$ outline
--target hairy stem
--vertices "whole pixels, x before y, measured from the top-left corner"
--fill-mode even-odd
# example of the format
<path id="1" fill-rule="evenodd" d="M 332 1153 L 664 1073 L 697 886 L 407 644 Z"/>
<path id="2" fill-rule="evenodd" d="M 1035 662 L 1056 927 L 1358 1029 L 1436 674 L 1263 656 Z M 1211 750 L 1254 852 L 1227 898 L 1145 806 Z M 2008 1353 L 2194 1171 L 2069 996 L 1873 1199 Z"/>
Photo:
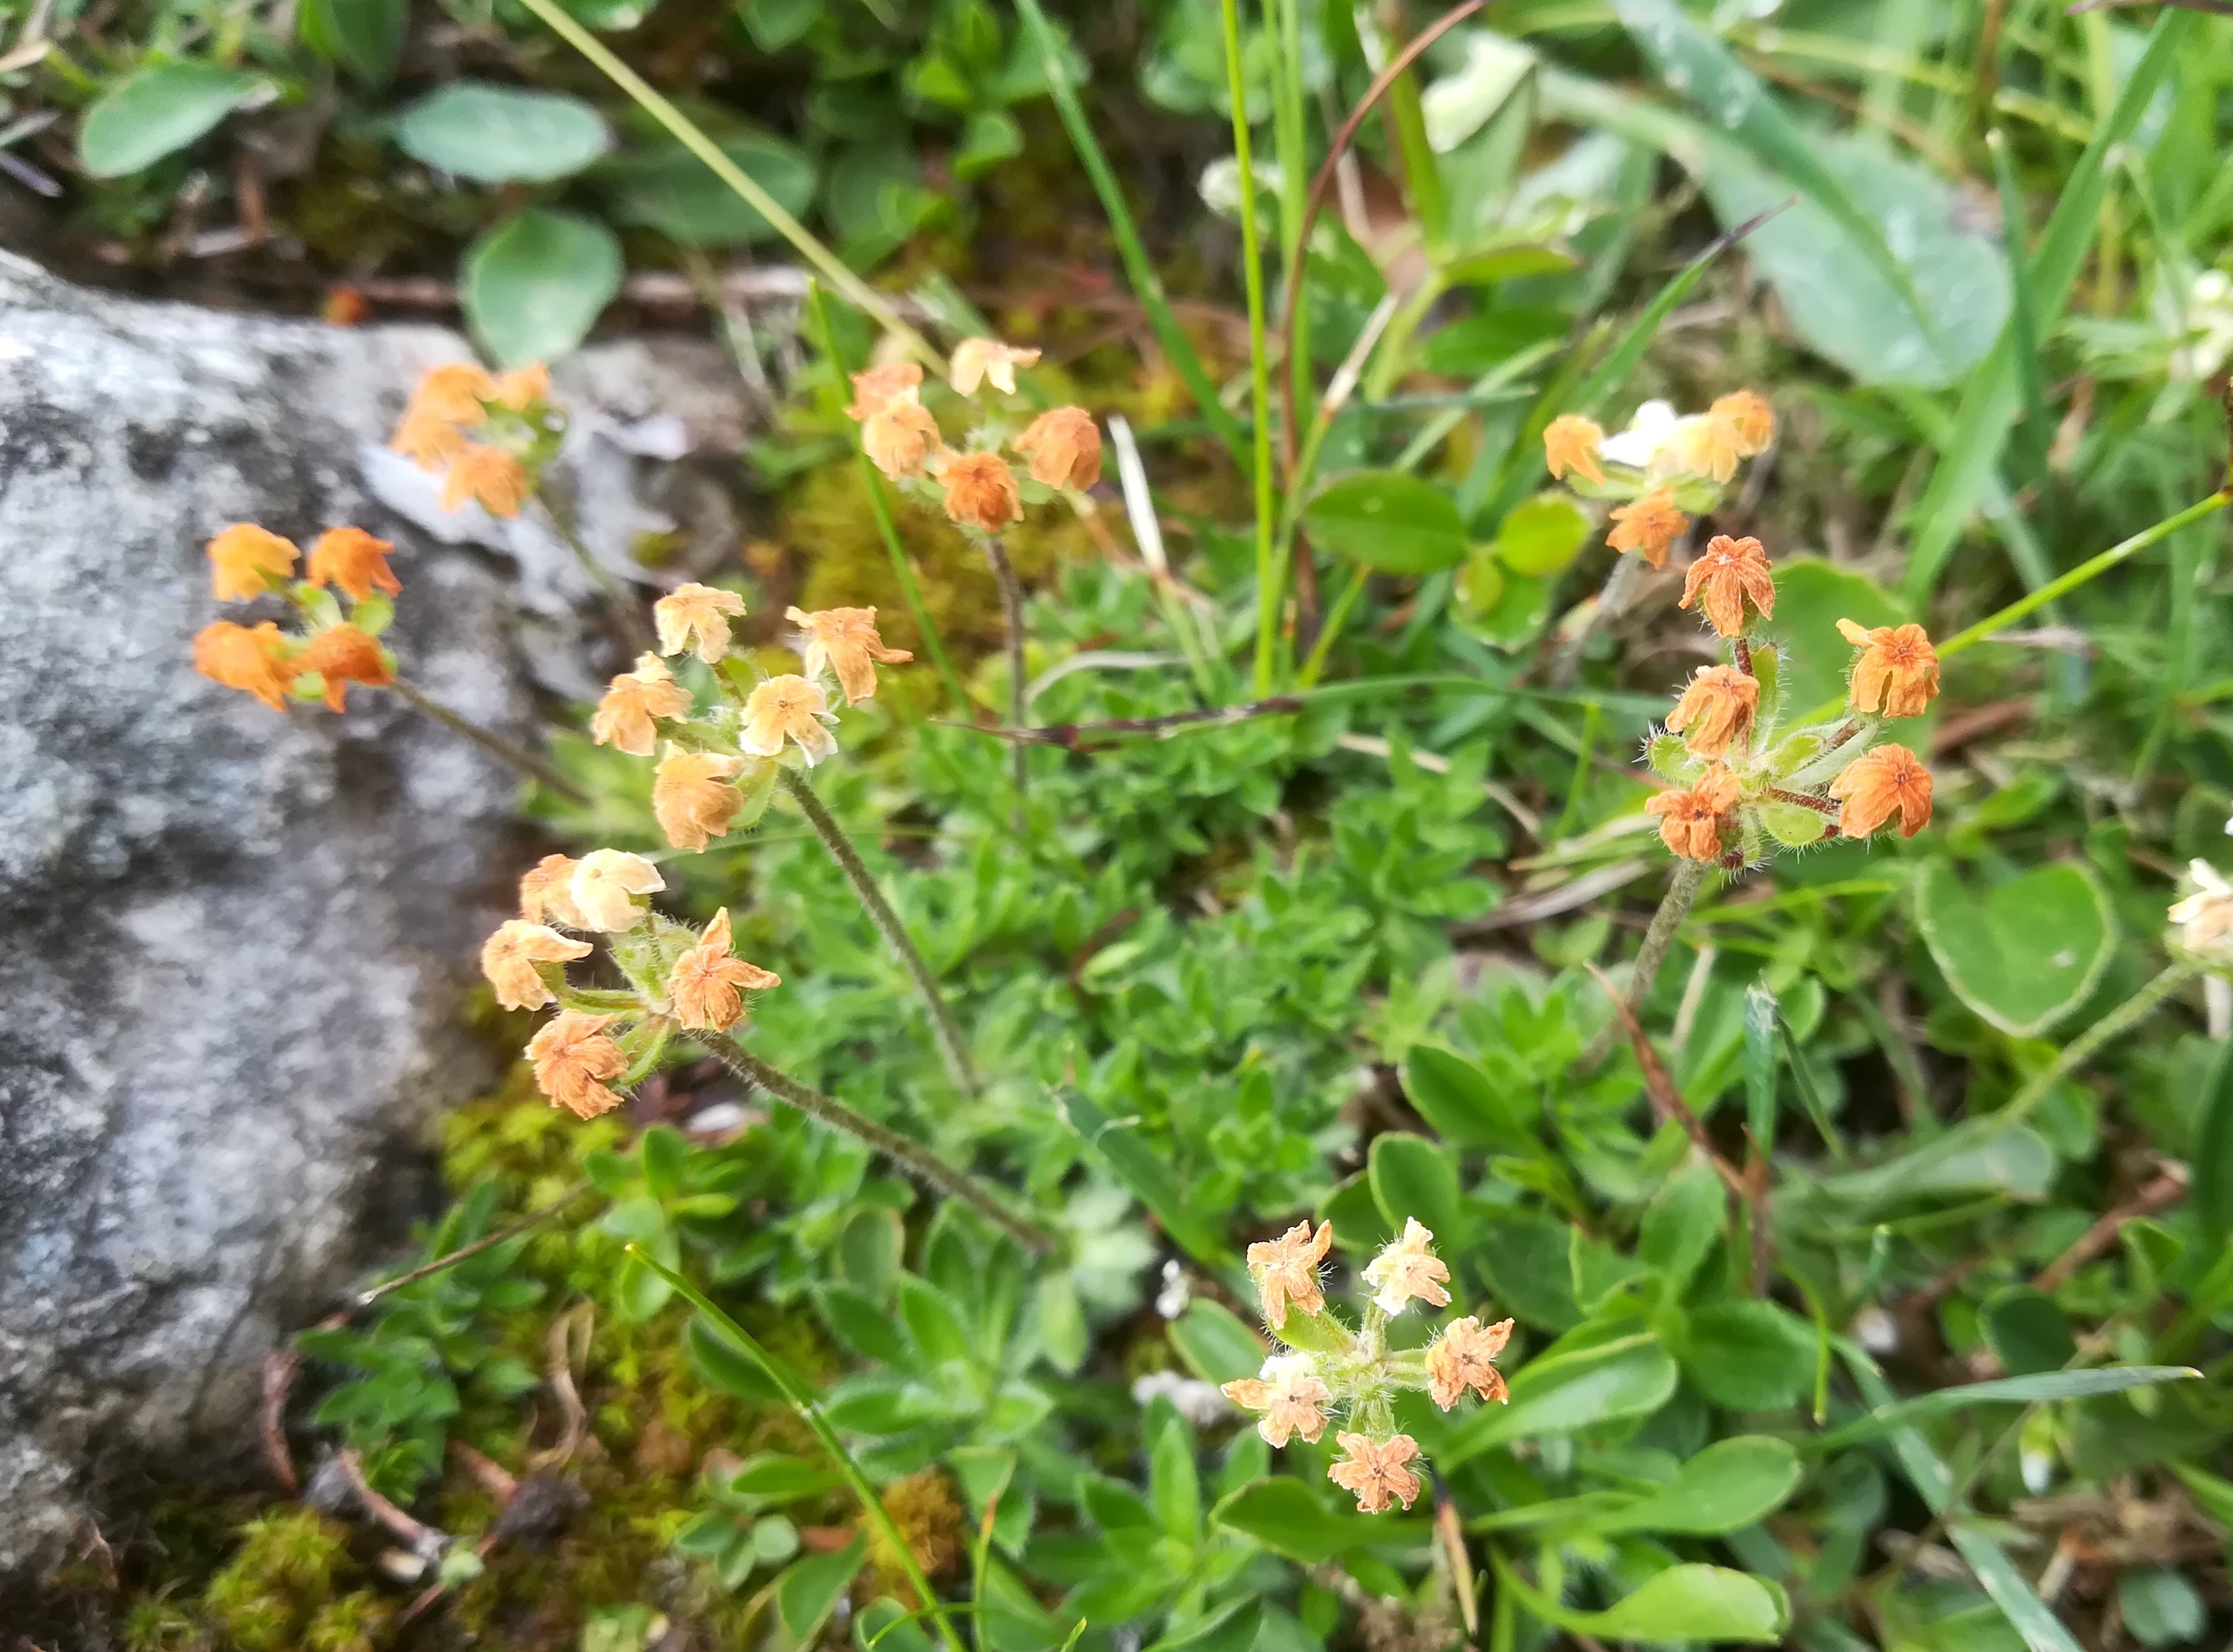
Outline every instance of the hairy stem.
<path id="1" fill-rule="evenodd" d="M 934 1031 L 949 1075 L 957 1088 L 973 1097 L 980 1087 L 960 1025 L 927 964 L 850 842 L 804 777 L 785 765 L 778 771 L 783 784 L 851 883 L 871 920 L 902 962 L 930 1011 Z"/>
<path id="2" fill-rule="evenodd" d="M 2128 998 L 2061 1049 L 2054 1062 L 2027 1083 L 2007 1104 L 1988 1116 L 1995 1135 L 2010 1127 L 2032 1111 L 2060 1082 L 2087 1063 L 2107 1044 L 2150 1015 L 2169 997 L 2201 972 L 2196 965 L 2182 961 L 2172 963 Z"/>
<path id="3" fill-rule="evenodd" d="M 899 1164 L 932 1189 L 965 1203 L 1036 1253 L 1047 1254 L 1058 1248 L 1055 1235 L 1013 1213 L 1001 1199 L 968 1174 L 950 1164 L 928 1147 L 872 1121 L 830 1096 L 810 1088 L 758 1059 L 726 1034 L 693 1032 L 690 1037 L 707 1049 L 738 1077 L 754 1084 L 823 1123 L 850 1135 Z"/>
<path id="4" fill-rule="evenodd" d="M 549 762 L 497 735 L 436 700 L 400 676 L 385 686 L 415 711 L 465 738 L 499 760 L 573 802 L 587 804 L 593 800 Z"/>
<path id="5" fill-rule="evenodd" d="M 1027 726 L 1027 713 L 1023 601 L 1021 585 L 1000 539 L 994 536 L 985 540 L 986 554 L 999 585 L 1004 611 L 1009 673 L 1010 725 L 1019 730 Z M 1012 750 L 1013 782 L 1019 799 L 1026 793 L 1028 782 L 1026 744 L 1019 741 Z"/>
<path id="6" fill-rule="evenodd" d="M 1625 609 L 1641 577 L 1644 563 L 1640 556 L 1624 553 L 1618 555 L 1593 608 L 1580 626 L 1563 644 L 1553 665 L 1550 680 L 1554 686 L 1568 686 L 1577 679 L 1589 643 L 1598 630 L 1613 621 Z"/>
<path id="7" fill-rule="evenodd" d="M 1688 914 L 1711 868 L 1707 863 L 1684 858 L 1679 862 L 1667 892 L 1650 923 L 1637 954 L 1623 1001 L 1631 1015 L 1638 1015 L 1670 948 L 1678 926 Z M 1598 1035 L 1583 1054 L 1581 1064 L 1585 1070 L 1598 1065 L 1610 1052 L 1621 1028 L 1618 1017 Z"/>

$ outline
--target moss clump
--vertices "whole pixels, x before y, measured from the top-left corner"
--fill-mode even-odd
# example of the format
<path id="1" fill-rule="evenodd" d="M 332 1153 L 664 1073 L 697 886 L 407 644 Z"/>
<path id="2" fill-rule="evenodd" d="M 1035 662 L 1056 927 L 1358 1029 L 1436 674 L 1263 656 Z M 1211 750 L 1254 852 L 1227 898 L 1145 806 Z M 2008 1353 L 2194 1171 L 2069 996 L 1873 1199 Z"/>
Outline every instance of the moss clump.
<path id="1" fill-rule="evenodd" d="M 925 1577 L 935 1581 L 956 1568 L 961 1555 L 960 1532 L 963 1513 L 946 1475 L 937 1469 L 927 1469 L 899 1479 L 884 1489 L 880 1500 Z M 869 1520 L 864 1512 L 861 1522 L 869 1537 L 869 1585 L 861 1597 L 865 1600 L 883 1595 L 911 1602 L 915 1594 L 899 1556 L 880 1523 Z"/>
<path id="2" fill-rule="evenodd" d="M 345 1526 L 309 1509 L 294 1507 L 260 1515 L 242 1525 L 240 1547 L 231 1560 L 212 1578 L 199 1602 L 204 1619 L 237 1652 L 290 1652 L 298 1645 L 313 1644 L 316 1652 L 345 1652 L 353 1643 L 345 1639 L 327 1645 L 305 1640 L 312 1624 L 327 1623 L 337 1602 L 333 1593 L 336 1578 L 354 1571 Z M 345 1616 L 361 1626 L 369 1617 L 361 1608 Z M 378 1605 L 370 1595 L 343 1597 Z M 378 1643 L 368 1637 L 362 1642 L 368 1652 Z M 151 1618 L 150 1629 L 162 1627 Z"/>

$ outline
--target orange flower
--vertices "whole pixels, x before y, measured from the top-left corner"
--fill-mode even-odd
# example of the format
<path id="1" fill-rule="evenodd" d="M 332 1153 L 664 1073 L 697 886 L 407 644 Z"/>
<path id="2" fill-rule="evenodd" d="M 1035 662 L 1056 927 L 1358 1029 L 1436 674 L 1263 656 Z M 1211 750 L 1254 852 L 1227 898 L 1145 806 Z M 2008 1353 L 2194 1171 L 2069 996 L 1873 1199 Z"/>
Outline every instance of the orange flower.
<path id="1" fill-rule="evenodd" d="M 565 1106 L 580 1119 L 594 1118 L 621 1105 L 621 1098 L 600 1081 L 619 1077 L 628 1067 L 624 1054 L 603 1031 L 617 1018 L 563 1010 L 534 1036 L 525 1051 L 533 1065 L 537 1086 L 555 1104 Z"/>
<path id="2" fill-rule="evenodd" d="M 1342 1433 L 1336 1437 L 1344 1456 L 1329 1467 L 1329 1479 L 1357 1497 L 1359 1512 L 1372 1513 L 1383 1512 L 1398 1501 L 1407 1511 L 1419 1493 L 1421 1481 L 1403 1466 L 1421 1456 L 1417 1443 L 1407 1434 L 1398 1434 L 1383 1442 L 1377 1442 L 1363 1434 Z"/>
<path id="3" fill-rule="evenodd" d="M 654 719 L 686 719 L 693 708 L 690 695 L 676 683 L 666 665 L 654 654 L 640 655 L 635 670 L 614 677 L 591 719 L 590 729 L 595 744 L 613 744 L 618 750 L 640 758 L 652 755 L 655 743 Z"/>
<path id="4" fill-rule="evenodd" d="M 911 652 L 888 648 L 876 632 L 875 608 L 843 608 L 809 613 L 794 607 L 786 609 L 785 619 L 801 627 L 807 639 L 803 658 L 807 677 L 817 678 L 825 666 L 832 670 L 849 706 L 873 699 L 877 685 L 876 662 L 902 663 L 912 660 Z"/>
<path id="5" fill-rule="evenodd" d="M 920 364 L 909 361 L 895 362 L 850 375 L 856 399 L 845 410 L 848 416 L 857 422 L 863 421 L 895 401 L 916 401 L 924 371 Z"/>
<path id="6" fill-rule="evenodd" d="M 1307 1313 L 1318 1313 L 1325 1307 L 1317 1271 L 1333 1240 L 1331 1222 L 1321 1223 L 1314 1234 L 1307 1219 L 1294 1226 L 1275 1240 L 1250 1244 L 1245 1263 L 1258 1288 L 1264 1318 L 1275 1332 L 1285 1324 L 1291 1302 Z"/>
<path id="7" fill-rule="evenodd" d="M 1505 1379 L 1493 1363 L 1507 1344 L 1514 1325 L 1510 1318 L 1484 1329 L 1476 1317 L 1468 1317 L 1451 1322 L 1428 1351 L 1424 1363 L 1431 1397 L 1440 1408 L 1449 1410 L 1469 1387 L 1484 1400 L 1509 1403 Z"/>
<path id="8" fill-rule="evenodd" d="M 575 865 L 569 881 L 569 896 L 585 928 L 611 933 L 634 929 L 644 910 L 635 898 L 665 889 L 664 879 L 653 863 L 634 854 L 609 849 L 591 850 Z"/>
<path id="9" fill-rule="evenodd" d="M 667 988 L 674 1018 L 686 1029 L 724 1032 L 745 1014 L 741 992 L 762 990 L 781 985 L 778 975 L 732 956 L 729 914 L 723 907 L 707 926 L 700 942 L 680 954 L 671 971 Z"/>
<path id="10" fill-rule="evenodd" d="M 1563 414 L 1551 421 L 1543 433 L 1546 463 L 1553 479 L 1563 479 L 1570 470 L 1597 484 L 1605 481 L 1599 462 L 1599 449 L 1605 435 L 1602 427 L 1593 420 L 1577 414 Z"/>
<path id="11" fill-rule="evenodd" d="M 466 443 L 452 459 L 441 491 L 441 509 L 452 512 L 471 498 L 493 516 L 506 518 L 518 517 L 530 492 L 531 481 L 524 465 L 514 454 L 485 444 Z"/>
<path id="12" fill-rule="evenodd" d="M 1447 1305 L 1451 1298 L 1443 1285 L 1450 1277 L 1448 1265 L 1435 1257 L 1429 1247 L 1434 1235 L 1414 1218 L 1407 1217 L 1403 1234 L 1383 1248 L 1364 1270 L 1364 1280 L 1375 1288 L 1374 1302 L 1384 1314 L 1400 1312 L 1415 1298 L 1436 1307 Z"/>
<path id="13" fill-rule="evenodd" d="M 1736 436 L 1738 454 L 1748 459 L 1764 451 L 1773 439 L 1776 424 L 1773 410 L 1764 398 L 1750 389 L 1741 389 L 1716 399 L 1711 405 L 1709 417 L 1722 421 Z"/>
<path id="14" fill-rule="evenodd" d="M 1707 770 L 1690 789 L 1663 791 L 1645 802 L 1645 813 L 1660 817 L 1660 837 L 1670 852 L 1688 859 L 1710 863 L 1720 856 L 1720 819 L 1735 805 L 1742 793 L 1739 784 L 1727 768 L 1717 763 Z"/>
<path id="15" fill-rule="evenodd" d="M 513 412 L 522 412 L 535 403 L 547 400 L 551 386 L 547 367 L 541 363 L 532 363 L 526 367 L 505 373 L 496 381 L 487 399 Z"/>
<path id="16" fill-rule="evenodd" d="M 678 587 L 654 604 L 654 615 L 661 654 L 673 655 L 693 646 L 700 660 L 709 665 L 719 661 L 727 651 L 732 639 L 728 619 L 744 615 L 747 610 L 743 599 L 732 592 L 691 582 Z"/>
<path id="17" fill-rule="evenodd" d="M 293 542 L 249 524 L 237 524 L 225 529 L 207 543 L 206 553 L 212 566 L 212 592 L 218 601 L 249 600 L 264 595 L 290 575 L 299 553 Z"/>
<path id="18" fill-rule="evenodd" d="M 822 689 L 804 677 L 785 673 L 758 684 L 747 699 L 738 743 L 747 754 L 771 758 L 781 754 L 786 738 L 796 742 L 810 767 L 837 751 L 837 744 L 825 724 L 832 721 Z"/>
<path id="19" fill-rule="evenodd" d="M 1715 631 L 1724 638 L 1741 634 L 1746 624 L 1745 609 L 1748 601 L 1763 619 L 1773 616 L 1774 592 L 1768 559 L 1757 538 L 1735 539 L 1716 535 L 1686 571 L 1684 591 L 1678 606 L 1688 609 L 1702 596 L 1703 611 Z"/>
<path id="20" fill-rule="evenodd" d="M 1638 553 L 1652 569 L 1663 568 L 1670 545 L 1689 525 L 1689 517 L 1679 508 L 1670 490 L 1657 488 L 1632 502 L 1615 508 L 1611 514 L 1614 525 L 1606 543 L 1618 551 Z"/>
<path id="21" fill-rule="evenodd" d="M 981 383 L 988 380 L 1004 394 L 1014 394 L 1016 388 L 1014 373 L 1017 367 L 1029 367 L 1039 361 L 1040 350 L 1018 348 L 988 338 L 965 339 L 954 351 L 949 371 L 953 388 L 962 396 L 974 395 Z"/>
<path id="22" fill-rule="evenodd" d="M 574 929 L 587 929 L 589 926 L 573 903 L 570 889 L 572 875 L 578 863 L 573 858 L 557 853 L 544 856 L 522 877 L 518 889 L 522 916 L 531 924 L 552 922 Z"/>
<path id="23" fill-rule="evenodd" d="M 399 595 L 402 588 L 386 562 L 394 546 L 356 527 L 339 527 L 327 530 L 312 544 L 304 576 L 311 584 L 322 586 L 329 582 L 339 586 L 354 602 L 363 602 L 375 589 L 390 596 Z"/>
<path id="24" fill-rule="evenodd" d="M 1880 708 L 1888 718 L 1920 716 L 1939 691 L 1938 660 L 1924 628 L 1917 624 L 1866 628 L 1846 618 L 1838 621 L 1838 629 L 1849 643 L 1864 650 L 1852 670 L 1850 704 L 1855 712 L 1870 712 Z"/>
<path id="25" fill-rule="evenodd" d="M 863 451 L 876 467 L 895 480 L 919 477 L 942 445 L 941 433 L 931 413 L 912 400 L 894 400 L 870 414 L 863 423 L 861 435 Z"/>
<path id="26" fill-rule="evenodd" d="M 1715 411 L 1684 418 L 1675 428 L 1668 453 L 1675 469 L 1695 475 L 1709 476 L 1724 485 L 1734 478 L 1745 444 L 1734 420 Z"/>
<path id="27" fill-rule="evenodd" d="M 425 374 L 413 393 L 404 415 L 407 420 L 415 416 L 439 420 L 456 426 L 476 426 L 486 422 L 485 403 L 497 398 L 498 385 L 482 367 L 472 362 L 456 362 L 437 367 Z"/>
<path id="28" fill-rule="evenodd" d="M 1220 1390 L 1238 1407 L 1264 1413 L 1257 1425 L 1260 1436 L 1273 1447 L 1283 1447 L 1297 1434 L 1312 1444 L 1321 1437 L 1327 1421 L 1325 1411 L 1332 1396 L 1306 1356 L 1274 1356 L 1265 1362 L 1259 1378 L 1227 1382 Z"/>
<path id="29" fill-rule="evenodd" d="M 423 413 L 406 413 L 391 439 L 390 447 L 413 460 L 422 471 L 434 472 L 448 465 L 466 447 L 466 439 L 458 426 L 446 420 Z"/>
<path id="30" fill-rule="evenodd" d="M 1830 787 L 1830 796 L 1844 803 L 1838 823 L 1840 833 L 1848 837 L 1867 837 L 1898 813 L 1903 838 L 1913 838 L 1930 820 L 1933 784 L 1930 771 L 1910 749 L 1888 743 L 1868 751 L 1845 768 Z"/>
<path id="31" fill-rule="evenodd" d="M 267 621 L 250 628 L 225 620 L 205 627 L 193 638 L 193 663 L 197 672 L 225 686 L 247 693 L 275 710 L 282 711 L 300 669 L 290 663 L 291 645 L 275 623 Z"/>
<path id="32" fill-rule="evenodd" d="M 481 956 L 482 969 L 503 1008 L 514 1011 L 536 1009 L 553 1001 L 553 993 L 537 967 L 538 964 L 562 963 L 587 956 L 593 950 L 589 943 L 575 940 L 542 925 L 515 919 L 505 920 L 485 944 Z"/>
<path id="33" fill-rule="evenodd" d="M 353 625 L 341 624 L 313 634 L 296 659 L 295 668 L 298 673 L 317 673 L 322 679 L 324 703 L 329 711 L 339 712 L 346 709 L 346 686 L 353 682 L 368 686 L 386 686 L 394 681 L 388 660 L 377 640 Z"/>
<path id="34" fill-rule="evenodd" d="M 1757 679 L 1735 667 L 1718 665 L 1698 670 L 1667 720 L 1667 728 L 1679 733 L 1688 731 L 1688 746 L 1692 752 L 1706 758 L 1722 758 L 1733 745 L 1748 738 L 1761 689 Z"/>
<path id="35" fill-rule="evenodd" d="M 995 452 L 977 452 L 947 455 L 934 473 L 946 489 L 944 505 L 949 518 L 959 524 L 994 534 L 1023 517 L 1019 487 L 1007 462 Z"/>
<path id="36" fill-rule="evenodd" d="M 736 787 L 725 783 L 741 767 L 740 759 L 688 751 L 670 745 L 654 775 L 651 803 L 655 818 L 674 848 L 693 851 L 705 849 L 713 838 L 725 836 L 745 799 Z"/>
<path id="37" fill-rule="evenodd" d="M 1090 488 L 1101 476 L 1101 439 L 1093 418 L 1079 406 L 1056 407 L 1038 416 L 1013 442 L 1016 451 L 1029 461 L 1029 472 L 1034 479 L 1049 487 L 1080 490 Z"/>

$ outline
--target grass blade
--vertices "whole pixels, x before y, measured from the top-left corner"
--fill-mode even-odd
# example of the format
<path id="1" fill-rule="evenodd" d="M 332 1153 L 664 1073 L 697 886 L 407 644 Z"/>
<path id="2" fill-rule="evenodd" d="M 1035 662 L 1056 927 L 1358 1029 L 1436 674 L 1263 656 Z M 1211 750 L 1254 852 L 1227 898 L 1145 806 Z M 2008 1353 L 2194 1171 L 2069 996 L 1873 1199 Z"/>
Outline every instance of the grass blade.
<path id="1" fill-rule="evenodd" d="M 2186 1366 L 2139 1366 L 2087 1370 L 2058 1370 L 1976 1382 L 1935 1391 L 1906 1401 L 1878 1405 L 1863 1418 L 1804 1442 L 1803 1450 L 1823 1455 L 1904 1428 L 1919 1421 L 1984 1403 L 2022 1403 L 2093 1397 L 2154 1384 L 2200 1378 L 2202 1372 Z"/>
<path id="2" fill-rule="evenodd" d="M 1234 156 L 1240 178 L 1241 250 L 1250 347 L 1250 376 L 1253 417 L 1252 449 L 1258 618 L 1253 673 L 1255 693 L 1260 697 L 1272 693 L 1284 580 L 1275 553 L 1270 385 L 1263 267 L 1237 0 L 1221 0 Z"/>

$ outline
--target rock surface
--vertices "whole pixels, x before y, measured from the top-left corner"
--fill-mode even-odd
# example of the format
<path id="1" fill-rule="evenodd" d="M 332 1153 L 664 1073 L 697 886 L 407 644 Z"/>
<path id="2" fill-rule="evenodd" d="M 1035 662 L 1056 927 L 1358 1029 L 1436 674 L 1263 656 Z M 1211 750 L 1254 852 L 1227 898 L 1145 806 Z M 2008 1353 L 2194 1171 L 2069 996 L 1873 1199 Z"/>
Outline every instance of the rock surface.
<path id="1" fill-rule="evenodd" d="M 391 642 L 420 686 L 484 725 L 531 738 L 539 688 L 578 693 L 610 663 L 583 649 L 589 576 L 546 532 L 433 511 L 430 483 L 378 447 L 417 374 L 468 348 L 438 328 L 342 329 L 120 299 L 70 287 L 0 253 L 0 1577 L 53 1556 L 106 1463 L 169 1460 L 211 1441 L 250 1440 L 260 1357 L 283 1331 L 322 1311 L 354 1265 L 382 1172 L 434 1111 L 488 1079 L 491 1059 L 457 1028 L 459 991 L 530 849 L 513 827 L 514 778 L 472 745 L 363 690 L 339 718 L 312 708 L 279 714 L 192 673 L 189 638 L 217 615 L 200 547 L 227 522 L 251 519 L 304 543 L 325 526 L 354 522 L 394 541 L 404 593 Z M 558 380 L 586 399 L 568 455 L 584 540 L 613 546 L 664 520 L 677 486 L 718 517 L 726 501 L 706 478 L 642 457 L 729 451 L 746 412 L 712 347 L 679 341 L 594 350 Z"/>

